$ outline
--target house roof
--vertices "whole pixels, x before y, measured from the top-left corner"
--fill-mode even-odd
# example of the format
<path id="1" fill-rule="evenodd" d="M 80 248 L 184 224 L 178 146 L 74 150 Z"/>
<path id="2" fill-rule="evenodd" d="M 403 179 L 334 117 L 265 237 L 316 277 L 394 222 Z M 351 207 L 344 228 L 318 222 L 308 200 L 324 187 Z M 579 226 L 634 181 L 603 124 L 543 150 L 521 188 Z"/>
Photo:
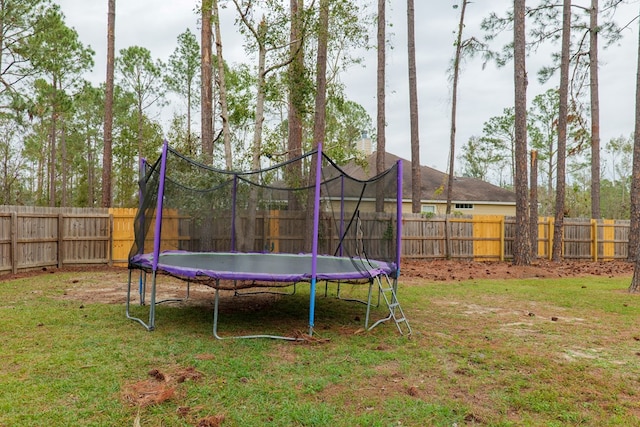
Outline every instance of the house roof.
<path id="1" fill-rule="evenodd" d="M 515 196 L 514 192 L 478 179 L 463 177 L 454 177 L 454 183 L 452 197 L 453 201 L 460 202 L 486 202 L 515 204 Z M 446 202 L 447 197 L 448 175 L 433 168 L 421 165 L 421 200 L 426 201 L 441 201 Z M 385 155 L 385 169 L 391 167 L 400 159 L 403 163 L 403 199 L 411 199 L 412 178 L 411 173 L 411 162 L 388 152 Z M 360 179 L 368 179 L 375 175 L 375 166 L 377 153 L 373 152 L 367 159 L 368 167 L 364 168 L 352 162 L 344 166 L 343 170 L 353 177 Z"/>

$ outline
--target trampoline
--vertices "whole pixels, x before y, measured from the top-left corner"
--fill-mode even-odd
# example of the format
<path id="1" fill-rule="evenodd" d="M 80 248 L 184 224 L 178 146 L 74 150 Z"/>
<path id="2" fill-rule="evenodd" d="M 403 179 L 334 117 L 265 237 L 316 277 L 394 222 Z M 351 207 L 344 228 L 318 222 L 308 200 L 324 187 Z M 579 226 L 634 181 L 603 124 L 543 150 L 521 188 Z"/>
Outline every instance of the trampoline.
<path id="1" fill-rule="evenodd" d="M 135 240 L 129 255 L 129 275 L 126 304 L 126 317 L 138 322 L 150 331 L 156 329 L 156 305 L 170 300 L 157 301 L 158 274 L 168 274 L 187 282 L 187 299 L 191 282 L 200 283 L 215 289 L 213 335 L 217 338 L 275 338 L 295 340 L 300 338 L 268 334 L 221 337 L 218 332 L 220 290 L 234 290 L 258 287 L 290 286 L 302 282 L 310 284 L 309 335 L 313 335 L 315 314 L 316 282 L 367 283 L 365 328 L 369 329 L 392 319 L 402 334 L 404 324 L 409 335 L 411 331 L 397 299 L 397 281 L 400 271 L 401 202 L 402 170 L 401 161 L 382 174 L 367 179 L 351 177 L 322 152 L 322 146 L 298 158 L 257 171 L 239 172 L 215 169 L 187 158 L 170 148 L 165 140 L 160 158 L 153 164 L 141 163 L 140 204 L 135 221 Z M 140 270 L 139 293 L 141 306 L 145 306 L 149 295 L 149 321 L 132 314 L 131 305 L 134 270 Z M 389 315 L 369 325 L 373 294 L 376 289 L 389 309 Z M 306 165 L 309 183 L 290 184 L 292 171 L 303 171 Z M 387 205 L 387 212 L 371 212 L 375 200 Z M 147 274 L 151 274 L 151 287 L 147 289 Z"/>
<path id="2" fill-rule="evenodd" d="M 170 251 L 159 254 L 157 268 L 165 272 L 181 278 L 207 280 L 211 279 L 235 281 L 296 282 L 310 281 L 313 259 L 311 254 L 236 253 L 192 253 L 184 251 Z M 316 279 L 332 281 L 369 279 L 383 274 L 394 275 L 396 271 L 395 265 L 383 261 L 369 260 L 365 261 L 333 256 L 317 255 Z M 131 262 L 143 269 L 151 270 L 153 266 L 153 254 L 134 256 Z M 237 283 L 230 289 L 237 289 Z"/>

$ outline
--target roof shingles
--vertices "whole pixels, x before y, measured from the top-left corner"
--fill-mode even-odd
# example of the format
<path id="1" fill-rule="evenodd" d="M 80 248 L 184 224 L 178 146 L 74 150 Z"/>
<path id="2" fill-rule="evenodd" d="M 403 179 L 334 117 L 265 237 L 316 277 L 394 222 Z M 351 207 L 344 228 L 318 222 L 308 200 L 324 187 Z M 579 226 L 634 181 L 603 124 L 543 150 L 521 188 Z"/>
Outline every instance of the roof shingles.
<path id="1" fill-rule="evenodd" d="M 455 202 L 476 202 L 515 203 L 515 193 L 509 190 L 478 179 L 463 177 L 455 177 L 452 198 Z M 423 201 L 446 201 L 448 180 L 448 175 L 433 168 L 421 165 L 421 197 Z M 411 162 L 390 153 L 385 153 L 385 170 L 401 159 L 403 162 L 403 198 L 410 199 L 412 183 L 411 170 Z M 367 158 L 369 168 L 365 169 L 353 163 L 343 166 L 344 171 L 357 179 L 366 179 L 375 175 L 375 167 L 376 151 Z"/>

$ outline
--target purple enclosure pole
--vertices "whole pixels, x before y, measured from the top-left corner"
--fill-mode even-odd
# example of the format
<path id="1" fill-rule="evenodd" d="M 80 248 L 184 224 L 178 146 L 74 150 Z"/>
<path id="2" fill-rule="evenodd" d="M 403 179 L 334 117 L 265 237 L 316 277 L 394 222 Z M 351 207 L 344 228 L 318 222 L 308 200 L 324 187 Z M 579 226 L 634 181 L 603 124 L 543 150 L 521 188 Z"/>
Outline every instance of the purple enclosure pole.
<path id="1" fill-rule="evenodd" d="M 141 211 L 140 220 L 141 221 L 140 228 L 141 232 L 145 229 L 144 225 L 145 217 L 144 212 L 142 212 L 144 199 L 143 201 L 144 194 L 146 193 L 146 180 L 145 182 L 146 174 L 145 175 L 146 167 L 146 162 L 145 158 L 140 158 L 139 161 L 139 209 Z M 144 289 L 142 271 L 141 269 L 139 277 L 139 290 L 140 300 L 144 302 L 144 297 L 143 295 Z M 142 241 L 138 249 L 138 254 L 142 255 L 144 252 L 144 245 L 145 239 L 141 238 Z"/>
<path id="2" fill-rule="evenodd" d="M 237 174 L 234 174 L 232 190 L 232 200 L 231 223 L 231 252 L 235 252 L 236 243 L 235 240 L 236 233 L 235 232 L 236 207 L 237 187 Z"/>
<path id="3" fill-rule="evenodd" d="M 343 243 L 344 221 L 344 175 L 341 175 L 341 199 L 340 222 L 340 228 L 339 243 L 340 241 L 339 255 L 342 256 L 343 254 L 343 246 L 342 241 Z"/>
<path id="4" fill-rule="evenodd" d="M 309 322 L 309 335 L 313 334 L 315 307 L 315 293 L 317 273 L 318 240 L 319 235 L 320 198 L 322 154 L 322 144 L 318 142 L 315 185 L 314 208 L 313 241 L 312 239 L 312 259 L 311 272 L 310 295 Z"/>
<path id="5" fill-rule="evenodd" d="M 139 189 L 139 210 L 142 210 L 144 201 L 143 198 L 146 191 L 145 173 L 146 169 L 146 162 L 145 158 L 139 158 L 139 178 L 140 182 Z M 144 254 L 144 239 L 142 239 L 142 245 L 138 249 L 138 254 Z M 144 231 L 144 218 L 145 220 L 144 213 L 141 216 L 142 224 L 140 229 Z"/>
<path id="6" fill-rule="evenodd" d="M 397 235 L 396 238 L 396 243 L 397 249 L 396 258 L 397 270 L 396 277 L 398 277 L 400 273 L 400 264 L 402 248 L 402 212 L 403 192 L 402 179 L 403 173 L 402 160 L 398 160 L 397 175 L 397 219 L 396 217 L 397 224 L 396 231 Z"/>
<path id="7" fill-rule="evenodd" d="M 153 271 L 157 270 L 158 261 L 161 243 L 162 214 L 163 206 L 166 166 L 168 143 L 166 139 L 163 144 L 161 160 L 159 183 L 157 199 L 156 216 L 156 220 L 154 232 L 154 254 L 152 266 Z"/>

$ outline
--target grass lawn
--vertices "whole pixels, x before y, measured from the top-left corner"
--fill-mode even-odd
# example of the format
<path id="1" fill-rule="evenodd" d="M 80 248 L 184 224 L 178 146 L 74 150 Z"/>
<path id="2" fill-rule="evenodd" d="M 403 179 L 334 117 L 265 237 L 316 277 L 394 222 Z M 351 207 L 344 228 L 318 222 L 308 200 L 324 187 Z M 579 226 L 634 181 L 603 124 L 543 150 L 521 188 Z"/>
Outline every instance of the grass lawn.
<path id="1" fill-rule="evenodd" d="M 630 278 L 591 278 L 476 280 L 448 283 L 403 279 L 399 296 L 414 332 L 411 340 L 399 335 L 394 325 L 385 324 L 368 333 L 361 333 L 365 311 L 362 305 L 318 296 L 315 341 L 293 342 L 270 340 L 217 340 L 212 337 L 212 292 L 200 285 L 193 293 L 193 304 L 164 304 L 157 308 L 157 330 L 151 333 L 125 317 L 122 293 L 126 284 L 126 269 L 77 272 L 58 272 L 0 282 L 0 427 L 27 426 L 445 426 L 482 425 L 493 426 L 640 425 L 640 297 L 626 293 Z M 307 328 L 308 287 L 300 286 L 297 295 L 284 297 L 229 297 L 223 302 L 219 331 L 221 335 L 266 332 L 288 335 Z M 133 311 L 145 316 L 148 308 L 135 306 Z M 349 286 L 346 292 L 362 292 Z"/>

